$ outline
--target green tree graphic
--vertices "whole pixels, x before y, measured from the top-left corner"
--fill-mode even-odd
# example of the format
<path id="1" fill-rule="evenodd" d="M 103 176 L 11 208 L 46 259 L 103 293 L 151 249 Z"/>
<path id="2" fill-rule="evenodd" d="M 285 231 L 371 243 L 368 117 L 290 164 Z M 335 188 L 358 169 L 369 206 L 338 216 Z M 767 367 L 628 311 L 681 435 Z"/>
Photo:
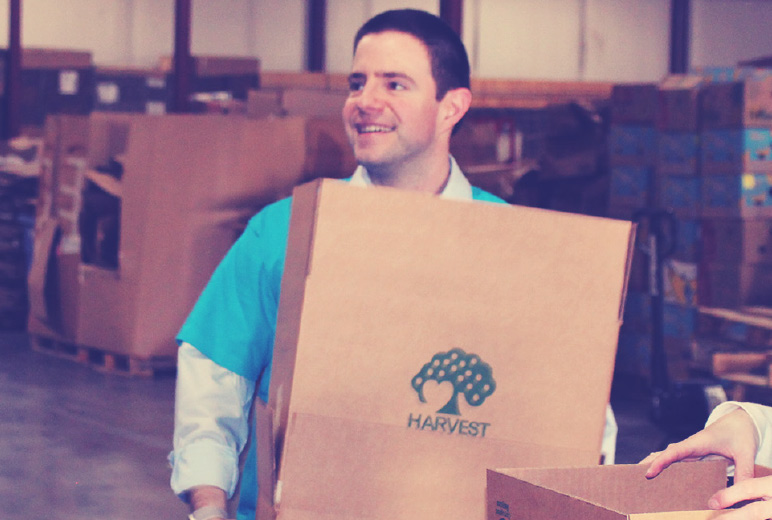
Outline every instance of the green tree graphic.
<path id="1" fill-rule="evenodd" d="M 431 380 L 440 383 L 450 382 L 453 386 L 454 392 L 450 399 L 437 413 L 460 415 L 458 404 L 458 395 L 463 393 L 468 404 L 472 406 L 480 406 L 495 390 L 496 384 L 492 377 L 492 369 L 475 354 L 468 354 L 462 349 L 456 348 L 449 351 L 435 354 L 430 362 L 426 363 L 421 370 L 412 380 L 411 384 L 418 394 L 421 402 L 426 402 L 423 392 L 424 383 Z"/>

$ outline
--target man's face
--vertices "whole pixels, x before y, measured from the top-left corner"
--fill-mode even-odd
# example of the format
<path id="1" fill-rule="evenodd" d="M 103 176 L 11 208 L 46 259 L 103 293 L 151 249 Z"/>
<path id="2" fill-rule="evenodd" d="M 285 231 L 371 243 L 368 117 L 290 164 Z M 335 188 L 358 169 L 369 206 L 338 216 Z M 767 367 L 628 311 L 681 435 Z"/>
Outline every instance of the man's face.
<path id="1" fill-rule="evenodd" d="M 444 149 L 440 138 L 439 113 L 441 103 L 436 100 L 436 86 L 431 71 L 429 53 L 424 44 L 412 35 L 393 31 L 365 35 L 357 45 L 349 78 L 350 93 L 343 109 L 343 117 L 349 139 L 358 162 L 373 170 L 383 167 L 395 173 L 405 166 L 422 166 L 428 158 L 442 156 L 445 160 L 447 153 L 447 142 Z"/>

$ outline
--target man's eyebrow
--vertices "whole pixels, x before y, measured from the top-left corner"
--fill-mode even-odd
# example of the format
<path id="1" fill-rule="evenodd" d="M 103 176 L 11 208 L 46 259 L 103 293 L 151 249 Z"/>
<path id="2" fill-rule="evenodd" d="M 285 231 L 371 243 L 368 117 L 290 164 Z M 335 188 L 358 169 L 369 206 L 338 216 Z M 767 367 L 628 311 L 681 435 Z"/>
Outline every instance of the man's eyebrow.
<path id="1" fill-rule="evenodd" d="M 410 82 L 414 82 L 413 78 L 407 74 L 399 72 L 376 72 L 374 75 L 381 78 L 388 79 L 402 79 L 406 80 Z M 359 72 L 354 72 L 348 75 L 348 80 L 350 81 L 366 79 L 366 74 Z"/>

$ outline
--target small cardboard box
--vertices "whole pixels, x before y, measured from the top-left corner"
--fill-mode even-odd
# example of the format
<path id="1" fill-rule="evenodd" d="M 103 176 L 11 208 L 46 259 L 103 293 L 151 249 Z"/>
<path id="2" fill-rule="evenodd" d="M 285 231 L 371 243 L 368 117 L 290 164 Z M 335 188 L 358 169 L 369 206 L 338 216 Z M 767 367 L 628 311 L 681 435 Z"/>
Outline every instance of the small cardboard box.
<path id="1" fill-rule="evenodd" d="M 699 166 L 700 150 L 700 137 L 698 133 L 690 132 L 660 131 L 658 135 L 656 167 L 659 174 L 669 174 L 698 176 L 700 172 Z"/>
<path id="2" fill-rule="evenodd" d="M 657 155 L 657 130 L 653 127 L 629 125 L 612 125 L 609 130 L 608 143 L 610 159 L 616 164 L 641 165 L 651 166 L 656 163 Z"/>
<path id="3" fill-rule="evenodd" d="M 658 86 L 653 83 L 644 83 L 642 84 L 621 84 L 613 86 L 611 96 L 611 121 L 615 124 L 655 125 L 657 119 L 658 103 Z"/>
<path id="4" fill-rule="evenodd" d="M 657 118 L 657 127 L 663 130 L 681 132 L 697 132 L 700 128 L 700 101 L 701 91 L 704 79 L 698 75 L 680 74 L 675 74 L 667 77 L 659 84 Z"/>
<path id="5" fill-rule="evenodd" d="M 702 101 L 702 122 L 703 128 L 738 128 L 742 127 L 757 128 L 772 128 L 772 82 L 772 76 L 767 77 L 749 77 L 742 81 L 708 84 L 704 87 Z"/>
<path id="6" fill-rule="evenodd" d="M 772 129 L 756 128 L 739 128 L 735 129 L 720 129 L 703 131 L 701 135 L 700 160 L 701 172 L 706 175 L 723 174 L 733 174 L 738 175 L 745 172 L 772 172 Z"/>
<path id="7" fill-rule="evenodd" d="M 705 510 L 709 499 L 715 492 L 726 487 L 726 461 L 704 461 L 700 462 L 673 464 L 655 479 L 647 480 L 644 476 L 648 465 L 625 465 L 572 468 L 526 469 L 509 469 L 489 470 L 487 480 L 487 520 L 515 520 L 519 519 L 538 520 L 573 519 L 612 520 L 703 520 L 721 517 L 722 512 Z"/>
<path id="8" fill-rule="evenodd" d="M 772 217 L 772 173 L 754 173 L 749 172 L 736 175 L 711 175 L 703 176 L 701 182 L 701 208 L 700 213 L 704 218 L 715 217 L 766 218 Z"/>
<path id="9" fill-rule="evenodd" d="M 502 465 L 598 464 L 634 230 L 631 222 L 499 204 L 444 200 L 427 194 L 386 188 L 364 188 L 329 179 L 315 181 L 295 189 L 279 310 L 268 406 L 257 408 L 258 519 L 387 519 L 436 518 L 470 520 L 484 518 L 485 468 Z"/>

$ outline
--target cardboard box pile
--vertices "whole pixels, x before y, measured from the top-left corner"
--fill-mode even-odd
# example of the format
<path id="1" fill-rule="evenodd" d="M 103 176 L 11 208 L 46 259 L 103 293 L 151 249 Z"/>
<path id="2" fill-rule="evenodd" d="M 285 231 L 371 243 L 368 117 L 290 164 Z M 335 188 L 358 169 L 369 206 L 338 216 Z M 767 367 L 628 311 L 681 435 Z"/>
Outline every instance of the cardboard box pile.
<path id="1" fill-rule="evenodd" d="M 612 129 L 610 138 L 611 181 L 610 215 L 629 219 L 637 209 L 657 209 L 670 212 L 676 219 L 663 247 L 675 245 L 664 266 L 665 303 L 664 307 L 665 343 L 672 376 L 687 378 L 693 364 L 696 314 L 700 306 L 732 309 L 750 305 L 772 307 L 772 265 L 765 251 L 772 250 L 772 235 L 769 228 L 772 211 L 770 184 L 772 180 L 772 142 L 772 76 L 762 70 L 738 69 L 732 74 L 712 69 L 697 71 L 693 74 L 669 76 L 657 85 L 618 85 L 612 101 Z M 646 350 L 638 348 L 652 334 L 651 327 L 626 326 L 621 331 L 626 338 L 620 340 L 618 367 L 646 374 L 649 360 Z M 641 251 L 634 260 L 633 272 L 645 275 L 631 277 L 631 292 L 651 293 L 647 265 L 647 226 L 641 225 Z M 655 161 L 648 160 L 652 142 Z"/>
<path id="2" fill-rule="evenodd" d="M 716 492 L 726 487 L 726 461 L 705 461 L 674 464 L 653 480 L 647 480 L 644 475 L 647 469 L 646 465 L 628 465 L 538 469 L 530 468 L 490 470 L 487 477 L 487 520 L 550 520 L 568 518 L 574 519 L 663 520 L 706 520 L 720 517 L 726 512 L 706 510 L 709 498 Z"/>
<path id="3" fill-rule="evenodd" d="M 87 115 L 91 110 L 93 101 L 94 79 L 94 71 L 91 53 L 85 51 L 38 48 L 23 48 L 21 62 L 19 112 L 20 122 L 25 134 L 38 136 L 48 114 L 72 114 Z M 0 70 L 5 70 L 5 61 L 8 51 L 0 48 Z M 0 94 L 5 95 L 5 86 L 6 79 L 4 73 L 0 82 Z"/>
<path id="4" fill-rule="evenodd" d="M 295 189 L 285 274 L 283 279 L 269 401 L 256 415 L 259 489 L 258 519 L 304 519 L 485 518 L 485 471 L 488 467 L 598 464 L 634 228 L 630 222 L 507 205 L 443 200 L 428 194 L 383 188 L 361 188 L 334 180 L 318 180 Z"/>
<path id="5" fill-rule="evenodd" d="M 59 115 L 48 119 L 37 212 L 35 254 L 29 280 L 31 307 L 28 328 L 35 335 L 136 359 L 160 359 L 176 356 L 175 335 L 215 267 L 247 221 L 261 206 L 290 194 L 293 186 L 322 174 L 341 176 L 346 164 L 336 161 L 346 157 L 347 143 L 324 119 L 291 118 L 255 120 L 214 115 L 172 115 L 159 116 L 95 113 L 88 117 Z"/>

